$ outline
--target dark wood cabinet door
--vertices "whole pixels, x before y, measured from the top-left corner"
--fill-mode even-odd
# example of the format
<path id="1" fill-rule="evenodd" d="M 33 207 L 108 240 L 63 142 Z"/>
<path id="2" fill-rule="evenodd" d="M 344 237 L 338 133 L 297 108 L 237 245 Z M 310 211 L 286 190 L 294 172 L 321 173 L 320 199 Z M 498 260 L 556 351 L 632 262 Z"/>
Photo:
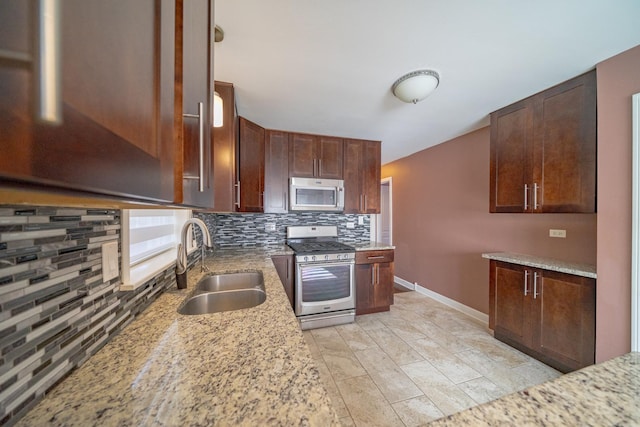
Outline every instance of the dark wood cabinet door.
<path id="1" fill-rule="evenodd" d="M 286 293 L 292 307 L 295 309 L 294 304 L 294 276 L 295 272 L 294 267 L 294 255 L 278 255 L 272 256 L 272 260 Z"/>
<path id="2" fill-rule="evenodd" d="M 362 206 L 362 193 L 361 189 L 362 181 L 362 175 L 361 166 L 363 162 L 363 147 L 364 142 L 360 140 L 345 139 L 344 144 L 344 169 L 343 173 L 344 181 L 344 213 L 349 214 L 356 214 L 361 212 Z"/>
<path id="3" fill-rule="evenodd" d="M 35 49 L 38 29 L 31 25 L 39 11 L 35 2 L 0 2 L 0 19 L 3 27 L 0 47 L 3 51 L 0 63 L 0 142 L 4 154 L 0 157 L 0 177 L 6 180 L 35 183 L 53 188 L 61 188 L 147 200 L 170 202 L 174 200 L 174 164 L 177 154 L 174 110 L 175 46 L 175 1 L 142 0 L 134 2 L 106 2 L 99 0 L 67 0 L 60 9 L 60 57 L 60 96 L 51 98 L 60 100 L 59 123 L 45 120 L 35 108 L 42 95 L 55 94 L 56 83 L 38 88 L 35 82 L 55 75 L 38 69 L 39 50 Z"/>
<path id="4" fill-rule="evenodd" d="M 535 142 L 533 183 L 539 187 L 537 197 L 541 212 L 564 212 L 591 213 L 596 211 L 596 126 L 597 122 L 596 103 L 596 80 L 595 71 L 578 77 L 539 94 L 536 104 L 534 136 Z"/>
<path id="5" fill-rule="evenodd" d="M 361 213 L 368 214 L 380 214 L 380 189 L 381 167 L 381 142 L 377 141 L 365 141 L 363 144 L 363 166 L 361 170 L 362 178 L 361 185 L 361 189 L 363 200 L 363 208 Z"/>
<path id="6" fill-rule="evenodd" d="M 316 137 L 313 135 L 292 133 L 290 137 L 289 172 L 289 177 L 305 177 L 314 178 L 317 168 L 317 160 L 315 156 L 315 151 Z"/>
<path id="7" fill-rule="evenodd" d="M 343 140 L 340 138 L 324 136 L 318 136 L 317 139 L 316 153 L 317 165 L 316 175 L 318 178 L 333 179 L 343 179 Z"/>
<path id="8" fill-rule="evenodd" d="M 210 32 L 213 27 L 213 2 L 209 0 L 189 0 L 177 3 L 178 22 L 176 44 L 182 47 L 182 54 L 177 50 L 178 66 L 182 71 L 183 157 L 182 178 L 176 191 L 177 196 L 175 201 L 185 205 L 209 208 L 213 207 L 213 196 L 214 196 L 212 171 L 213 151 L 212 147 L 213 67 L 213 49 Z"/>
<path id="9" fill-rule="evenodd" d="M 372 281 L 373 269 L 373 264 L 356 264 L 355 267 L 356 295 L 356 315 L 371 313 L 372 306 L 371 301 L 371 292 L 373 285 Z"/>
<path id="10" fill-rule="evenodd" d="M 533 107 L 530 100 L 526 100 L 491 114 L 490 143 L 490 212 L 518 213 L 530 210 L 531 203 L 528 188 L 530 184 L 531 168 L 531 147 L 533 132 Z"/>
<path id="11" fill-rule="evenodd" d="M 240 117 L 239 122 L 239 155 L 238 170 L 240 190 L 239 209 L 240 212 L 263 212 L 264 173 L 264 165 L 265 153 L 264 149 L 265 129 L 258 125 Z"/>
<path id="12" fill-rule="evenodd" d="M 388 309 L 389 306 L 393 304 L 393 288 L 394 272 L 393 263 L 378 263 L 374 264 L 375 268 L 374 275 L 376 281 L 373 287 L 373 306 Z"/>
<path id="13" fill-rule="evenodd" d="M 270 130 L 266 132 L 265 151 L 265 176 L 264 209 L 264 213 L 284 213 L 288 212 L 288 181 L 289 159 L 289 136 L 288 132 Z"/>
<path id="14" fill-rule="evenodd" d="M 372 141 L 349 139 L 344 139 L 344 159 L 343 176 L 345 188 L 345 206 L 344 213 L 361 214 L 380 213 L 380 185 L 381 163 L 381 143 L 377 141 Z"/>
<path id="15" fill-rule="evenodd" d="M 235 209 L 236 160 L 237 126 L 237 119 L 235 109 L 234 86 L 230 83 L 215 81 L 215 89 L 223 100 L 223 126 L 213 128 L 213 187 L 214 185 L 213 211 L 218 212 L 233 212 Z"/>
<path id="16" fill-rule="evenodd" d="M 531 345 L 531 330 L 529 294 L 531 290 L 531 282 L 533 278 L 529 276 L 529 271 L 523 266 L 494 261 L 491 261 L 491 282 L 492 290 L 491 294 L 490 311 L 493 315 L 493 321 L 489 323 L 493 328 L 497 337 L 503 337 L 518 343 L 526 345 Z M 525 278 L 525 271 L 528 276 Z"/>
<path id="17" fill-rule="evenodd" d="M 555 362 L 562 371 L 576 370 L 594 363 L 595 359 L 595 280 L 587 278 L 544 270 L 535 271 L 537 281 L 534 290 L 534 318 L 532 322 L 534 328 L 532 348 Z"/>

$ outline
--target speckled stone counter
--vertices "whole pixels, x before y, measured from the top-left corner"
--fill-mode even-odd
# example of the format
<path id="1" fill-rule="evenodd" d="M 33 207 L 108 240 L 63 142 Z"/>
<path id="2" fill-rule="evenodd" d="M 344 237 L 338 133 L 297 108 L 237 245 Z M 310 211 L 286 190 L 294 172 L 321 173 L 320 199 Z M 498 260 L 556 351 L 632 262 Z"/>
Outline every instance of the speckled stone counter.
<path id="1" fill-rule="evenodd" d="M 503 253 L 488 253 L 482 254 L 483 258 L 501 261 L 559 272 L 571 274 L 594 279 L 597 278 L 595 266 L 588 264 L 566 262 L 554 259 L 514 253 L 501 252 Z"/>
<path id="2" fill-rule="evenodd" d="M 430 426 L 581 426 L 640 426 L 640 353 L 630 353 L 600 364 L 590 366 L 542 384 L 505 397 L 435 421 Z"/>
<path id="3" fill-rule="evenodd" d="M 246 271 L 259 270 L 263 272 L 267 297 L 265 303 L 253 308 L 205 315 L 183 316 L 175 311 L 201 276 L 199 265 L 190 270 L 188 290 L 168 290 L 130 325 L 83 365 L 58 385 L 20 421 L 18 425 L 101 426 L 255 426 L 259 425 L 290 426 L 330 426 L 339 424 L 325 389 L 320 382 L 319 375 L 270 257 L 275 254 L 292 253 L 284 247 L 272 249 L 221 250 L 209 255 L 206 262 L 212 272 Z"/>
<path id="4" fill-rule="evenodd" d="M 349 242 L 348 244 L 356 249 L 356 251 L 384 250 L 395 249 L 395 246 L 380 242 L 372 241 L 366 242 Z"/>

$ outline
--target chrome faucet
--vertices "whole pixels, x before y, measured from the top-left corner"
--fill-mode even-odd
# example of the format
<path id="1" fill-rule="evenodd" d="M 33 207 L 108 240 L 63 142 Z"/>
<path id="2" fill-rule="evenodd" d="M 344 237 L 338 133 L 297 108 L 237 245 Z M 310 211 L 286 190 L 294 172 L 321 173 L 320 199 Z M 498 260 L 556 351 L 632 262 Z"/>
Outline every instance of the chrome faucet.
<path id="1" fill-rule="evenodd" d="M 187 233 L 190 226 L 196 225 L 201 229 L 203 240 L 203 244 L 201 247 L 201 272 L 209 271 L 204 262 L 205 254 L 205 247 L 212 248 L 212 240 L 208 229 L 205 223 L 201 220 L 197 218 L 191 218 L 184 223 L 181 233 L 181 242 L 178 246 L 177 265 L 177 273 L 181 274 L 185 273 L 187 265 L 187 244 L 186 246 Z"/>

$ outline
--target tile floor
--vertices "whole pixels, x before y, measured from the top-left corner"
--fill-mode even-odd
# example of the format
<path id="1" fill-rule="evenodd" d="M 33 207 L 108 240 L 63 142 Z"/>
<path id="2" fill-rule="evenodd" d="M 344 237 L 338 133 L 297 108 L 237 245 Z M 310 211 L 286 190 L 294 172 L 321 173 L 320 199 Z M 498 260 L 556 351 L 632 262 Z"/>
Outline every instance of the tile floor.
<path id="1" fill-rule="evenodd" d="M 559 376 L 559 372 L 494 339 L 485 325 L 432 299 L 415 292 L 395 293 L 395 303 L 389 312 L 357 316 L 355 323 L 326 328 L 304 331 L 304 336 L 318 365 L 321 378 L 327 389 L 343 426 L 422 426 L 433 420 L 500 397 Z"/>

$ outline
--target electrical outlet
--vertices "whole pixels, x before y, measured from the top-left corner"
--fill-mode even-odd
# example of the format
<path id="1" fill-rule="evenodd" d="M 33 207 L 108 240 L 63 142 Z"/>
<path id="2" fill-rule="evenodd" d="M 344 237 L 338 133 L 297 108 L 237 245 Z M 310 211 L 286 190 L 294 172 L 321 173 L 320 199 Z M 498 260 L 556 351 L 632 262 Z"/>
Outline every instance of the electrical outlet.
<path id="1" fill-rule="evenodd" d="M 103 281 L 105 282 L 110 280 L 119 276 L 118 244 L 117 242 L 110 242 L 102 245 L 102 265 Z"/>
<path id="2" fill-rule="evenodd" d="M 265 223 L 265 231 L 270 232 L 275 232 L 276 230 L 276 224 L 274 223 Z"/>
<path id="3" fill-rule="evenodd" d="M 363 216 L 359 216 L 358 219 L 358 224 L 360 225 L 364 225 L 364 218 Z"/>
<path id="4" fill-rule="evenodd" d="M 347 222 L 346 224 L 346 228 L 349 229 L 354 229 L 355 227 L 355 223 L 353 222 Z"/>
<path id="5" fill-rule="evenodd" d="M 566 230 L 560 229 L 550 229 L 549 232 L 549 236 L 551 237 L 562 238 L 566 238 Z"/>

